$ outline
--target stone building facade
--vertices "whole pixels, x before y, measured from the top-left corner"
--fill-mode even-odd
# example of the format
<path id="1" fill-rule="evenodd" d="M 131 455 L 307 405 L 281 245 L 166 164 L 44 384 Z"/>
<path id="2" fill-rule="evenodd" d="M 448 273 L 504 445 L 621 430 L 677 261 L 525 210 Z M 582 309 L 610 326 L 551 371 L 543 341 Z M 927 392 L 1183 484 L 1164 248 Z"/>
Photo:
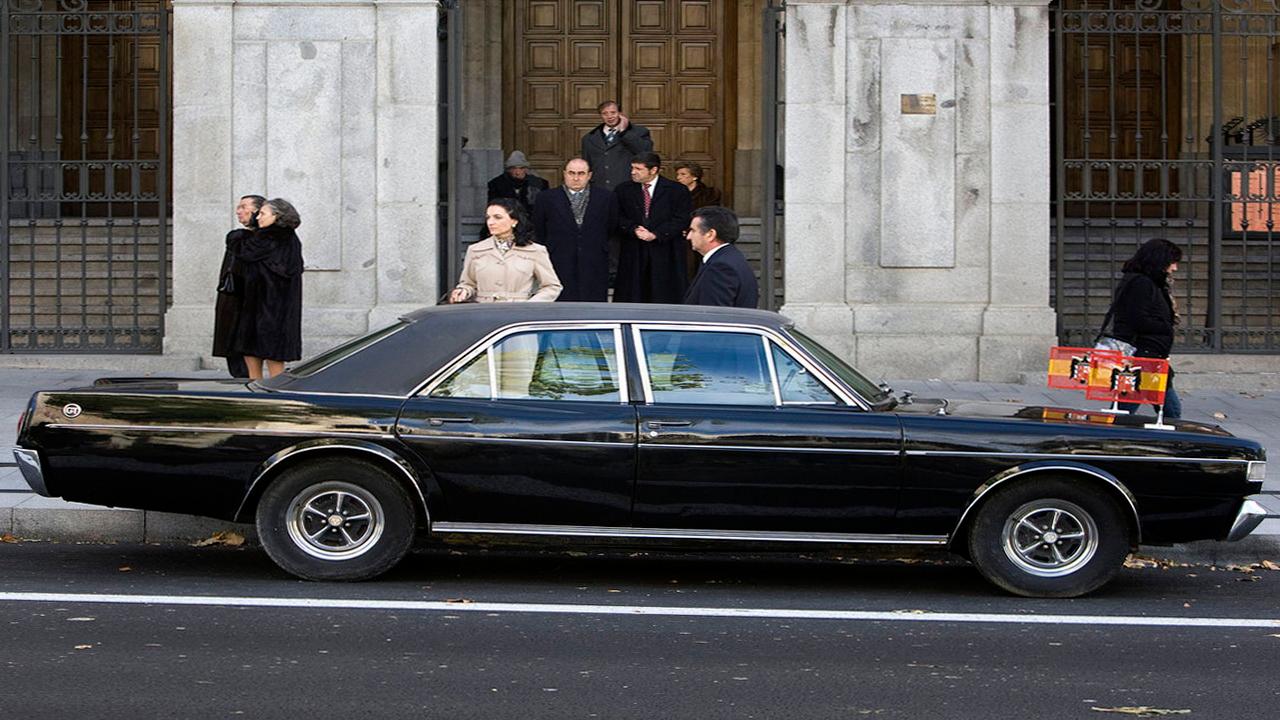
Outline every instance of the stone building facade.
<path id="1" fill-rule="evenodd" d="M 783 111 L 777 143 L 784 174 L 785 314 L 857 364 L 879 375 L 1004 380 L 1041 365 L 1056 330 L 1049 299 L 1049 197 L 1048 10 L 1041 0 L 894 2 L 787 0 L 780 79 Z M 214 275 L 235 197 L 248 191 L 289 198 L 303 210 L 307 351 L 361 332 L 438 298 L 441 81 L 436 36 L 441 6 L 436 0 L 173 0 L 173 305 L 166 318 L 165 352 L 203 354 L 208 344 Z M 478 188 L 506 149 L 496 124 L 511 102 L 497 78 L 510 53 L 498 28 L 511 4 L 493 0 L 462 1 L 467 27 L 464 74 L 465 187 Z M 726 143 L 736 206 L 745 216 L 760 212 L 760 131 L 760 1 L 734 5 L 733 134 Z"/>

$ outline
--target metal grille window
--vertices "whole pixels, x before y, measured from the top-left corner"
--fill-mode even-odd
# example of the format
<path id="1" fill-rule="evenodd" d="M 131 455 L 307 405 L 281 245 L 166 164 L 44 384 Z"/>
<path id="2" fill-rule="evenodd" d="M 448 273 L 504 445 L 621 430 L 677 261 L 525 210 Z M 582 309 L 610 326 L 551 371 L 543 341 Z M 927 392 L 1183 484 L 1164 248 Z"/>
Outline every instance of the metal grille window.
<path id="1" fill-rule="evenodd" d="M 0 271 L 5 302 L 0 303 L 0 351 L 159 352 L 163 333 L 163 314 L 168 304 L 169 90 L 169 10 L 163 1 L 73 0 L 3 0 L 0 71 L 5 107 L 0 126 L 4 147 L 0 192 L 0 226 L 4 232 Z"/>
<path id="2" fill-rule="evenodd" d="M 1182 320 L 1175 341 L 1178 352 L 1280 352 L 1280 257 L 1276 226 L 1280 216 L 1280 7 L 1275 0 L 1059 0 L 1054 11 L 1054 186 L 1053 301 L 1058 313 L 1060 341 L 1071 346 L 1091 342 L 1106 312 L 1123 263 L 1145 239 L 1162 236 L 1179 244 L 1186 253 L 1173 289 Z"/>

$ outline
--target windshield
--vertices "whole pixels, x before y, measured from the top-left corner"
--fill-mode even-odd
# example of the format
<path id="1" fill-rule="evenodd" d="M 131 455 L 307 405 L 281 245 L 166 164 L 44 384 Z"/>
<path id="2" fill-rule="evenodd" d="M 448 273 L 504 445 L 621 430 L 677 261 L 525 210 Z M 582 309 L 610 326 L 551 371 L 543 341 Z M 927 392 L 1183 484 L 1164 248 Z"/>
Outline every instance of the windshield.
<path id="1" fill-rule="evenodd" d="M 291 378 L 307 377 L 351 356 L 406 327 L 410 323 L 400 320 L 393 324 L 341 344 L 287 369 L 282 375 L 260 381 L 261 386 L 272 387 Z"/>
<path id="2" fill-rule="evenodd" d="M 815 341 L 794 328 L 790 328 L 788 332 L 800 344 L 846 384 L 871 404 L 878 405 L 891 401 L 892 397 L 875 383 L 868 379 L 833 353 Z"/>

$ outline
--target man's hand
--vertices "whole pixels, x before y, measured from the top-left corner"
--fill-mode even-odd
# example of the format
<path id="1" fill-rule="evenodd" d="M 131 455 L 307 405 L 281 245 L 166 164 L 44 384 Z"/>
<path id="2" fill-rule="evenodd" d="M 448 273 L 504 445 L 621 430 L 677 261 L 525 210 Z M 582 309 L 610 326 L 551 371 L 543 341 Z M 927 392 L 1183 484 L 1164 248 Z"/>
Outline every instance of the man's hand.
<path id="1" fill-rule="evenodd" d="M 642 241 L 651 242 L 656 240 L 657 235 L 642 226 L 636 226 L 635 233 L 636 237 Z"/>
<path id="2" fill-rule="evenodd" d="M 618 123 L 616 126 L 616 131 L 620 133 L 625 131 L 629 126 L 629 119 L 624 115 L 620 114 Z"/>

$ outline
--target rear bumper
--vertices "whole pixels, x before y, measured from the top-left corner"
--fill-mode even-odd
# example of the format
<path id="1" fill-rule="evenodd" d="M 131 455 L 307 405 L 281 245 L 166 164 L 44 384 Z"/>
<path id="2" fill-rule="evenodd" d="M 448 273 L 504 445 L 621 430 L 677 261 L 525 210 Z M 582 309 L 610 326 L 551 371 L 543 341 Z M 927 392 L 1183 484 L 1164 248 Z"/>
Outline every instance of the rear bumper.
<path id="1" fill-rule="evenodd" d="M 1249 535 L 1262 521 L 1268 517 L 1268 510 L 1256 500 L 1246 498 L 1242 503 L 1226 539 L 1228 541 L 1238 541 Z"/>
<path id="2" fill-rule="evenodd" d="M 40 459 L 37 451 L 15 447 L 14 453 L 17 466 L 28 485 L 38 494 L 47 497 L 52 496 L 44 479 Z"/>

